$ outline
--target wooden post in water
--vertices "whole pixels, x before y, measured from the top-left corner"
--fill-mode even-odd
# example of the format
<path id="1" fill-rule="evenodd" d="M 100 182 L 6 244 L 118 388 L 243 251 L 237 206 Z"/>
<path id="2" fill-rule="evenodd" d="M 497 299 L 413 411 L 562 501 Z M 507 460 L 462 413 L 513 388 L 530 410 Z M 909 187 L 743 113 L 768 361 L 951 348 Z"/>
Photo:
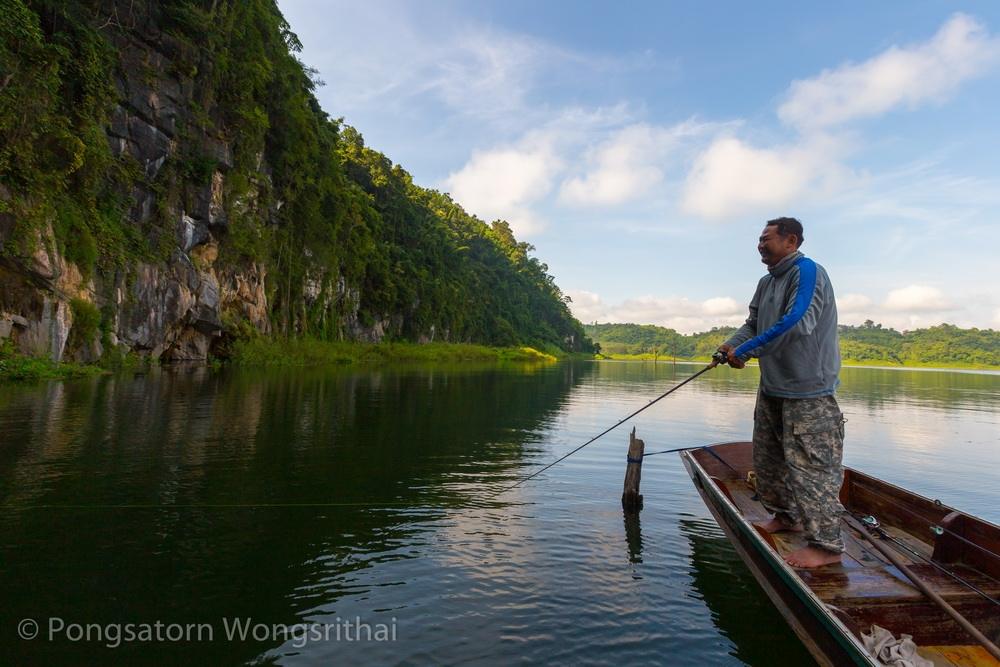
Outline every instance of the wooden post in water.
<path id="1" fill-rule="evenodd" d="M 640 492 L 641 467 L 644 450 L 644 441 L 635 437 L 635 428 L 633 427 L 629 437 L 626 472 L 624 482 L 624 491 L 622 497 L 622 505 L 625 510 L 635 512 L 642 508 L 643 498 Z"/>

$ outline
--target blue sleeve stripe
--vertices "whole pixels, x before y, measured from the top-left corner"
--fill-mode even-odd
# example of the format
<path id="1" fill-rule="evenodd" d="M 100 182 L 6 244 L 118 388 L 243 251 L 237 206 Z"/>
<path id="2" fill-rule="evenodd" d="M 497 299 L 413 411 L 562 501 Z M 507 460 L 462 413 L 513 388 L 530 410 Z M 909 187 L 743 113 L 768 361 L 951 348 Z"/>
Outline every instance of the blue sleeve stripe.
<path id="1" fill-rule="evenodd" d="M 800 257 L 795 263 L 799 268 L 799 283 L 792 309 L 767 330 L 737 347 L 734 352 L 735 357 L 741 357 L 748 354 L 753 350 L 769 343 L 789 330 L 802 319 L 811 303 L 815 289 L 816 281 L 816 265 L 812 260 L 806 257 Z"/>

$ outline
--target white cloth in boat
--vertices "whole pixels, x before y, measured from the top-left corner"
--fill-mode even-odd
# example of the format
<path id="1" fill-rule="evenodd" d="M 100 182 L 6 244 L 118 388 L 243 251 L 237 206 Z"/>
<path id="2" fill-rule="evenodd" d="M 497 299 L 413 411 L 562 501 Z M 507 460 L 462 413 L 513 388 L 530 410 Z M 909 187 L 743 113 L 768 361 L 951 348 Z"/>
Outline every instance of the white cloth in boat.
<path id="1" fill-rule="evenodd" d="M 934 663 L 918 654 L 916 645 L 913 641 L 911 635 L 902 634 L 898 640 L 889 630 L 873 624 L 871 628 L 871 634 L 861 633 L 863 643 L 870 653 L 882 663 L 891 667 L 934 667 Z"/>

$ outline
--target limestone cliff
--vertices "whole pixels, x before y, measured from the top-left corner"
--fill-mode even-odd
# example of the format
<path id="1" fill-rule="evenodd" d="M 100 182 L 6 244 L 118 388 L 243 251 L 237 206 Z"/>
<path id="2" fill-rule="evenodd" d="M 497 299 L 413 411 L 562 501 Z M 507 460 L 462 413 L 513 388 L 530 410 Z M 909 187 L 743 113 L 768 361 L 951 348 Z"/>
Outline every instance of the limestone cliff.
<path id="1" fill-rule="evenodd" d="M 84 280 L 79 268 L 61 254 L 49 221 L 39 229 L 30 253 L 5 252 L 0 255 L 0 334 L 12 337 L 21 352 L 47 355 L 54 359 L 94 360 L 103 354 L 102 342 L 159 358 L 174 360 L 204 360 L 223 332 L 223 314 L 237 314 L 263 335 L 271 332 L 264 265 L 256 262 L 218 268 L 218 235 L 225 233 L 227 222 L 223 198 L 226 173 L 232 166 L 232 149 L 223 134 L 205 132 L 179 137 L 178 127 L 194 127 L 190 110 L 196 106 L 194 78 L 180 74 L 171 57 L 180 47 L 156 26 L 154 13 L 128 15 L 123 2 L 122 15 L 129 17 L 129 28 L 105 32 L 119 59 L 112 78 L 117 95 L 105 130 L 109 148 L 114 156 L 131 158 L 144 172 L 130 190 L 126 224 L 144 230 L 154 214 L 174 222 L 173 235 L 158 241 L 170 247 L 168 257 L 158 262 L 140 261 L 113 272 L 98 272 Z M 157 183 L 161 168 L 185 152 L 211 156 L 214 165 L 209 182 L 197 188 L 185 183 L 183 197 L 177 197 L 177 182 Z M 98 335 L 67 350 L 73 323 L 72 299 L 82 299 L 103 309 L 108 315 L 106 336 Z M 13 215 L 0 216 L 0 243 L 13 232 Z M 262 161 L 258 175 L 266 180 L 268 168 Z"/>
<path id="2" fill-rule="evenodd" d="M 368 341 L 440 339 L 505 344 L 525 343 L 585 350 L 588 343 L 550 275 L 501 220 L 490 226 L 464 212 L 447 195 L 417 187 L 402 168 L 365 146 L 359 134 L 328 118 L 311 94 L 316 81 L 295 57 L 298 43 L 271 0 L 73 0 L 8 0 L 12 7 L 0 21 L 4 39 L 0 69 L 0 138 L 6 146 L 0 157 L 0 338 L 11 338 L 20 351 L 63 359 L 94 361 L 114 348 L 168 360 L 203 360 L 235 336 L 279 334 Z"/>

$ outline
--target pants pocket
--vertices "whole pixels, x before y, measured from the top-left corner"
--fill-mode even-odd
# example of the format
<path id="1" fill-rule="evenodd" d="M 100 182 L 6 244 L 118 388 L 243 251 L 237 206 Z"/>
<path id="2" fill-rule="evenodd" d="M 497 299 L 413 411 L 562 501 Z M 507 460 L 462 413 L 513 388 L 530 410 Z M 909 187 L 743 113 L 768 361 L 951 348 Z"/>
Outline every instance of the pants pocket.
<path id="1" fill-rule="evenodd" d="M 825 466 L 837 465 L 841 462 L 844 433 L 844 418 L 842 414 L 803 419 L 792 424 L 792 434 L 797 443 L 798 456 L 802 459 L 800 463 Z"/>

